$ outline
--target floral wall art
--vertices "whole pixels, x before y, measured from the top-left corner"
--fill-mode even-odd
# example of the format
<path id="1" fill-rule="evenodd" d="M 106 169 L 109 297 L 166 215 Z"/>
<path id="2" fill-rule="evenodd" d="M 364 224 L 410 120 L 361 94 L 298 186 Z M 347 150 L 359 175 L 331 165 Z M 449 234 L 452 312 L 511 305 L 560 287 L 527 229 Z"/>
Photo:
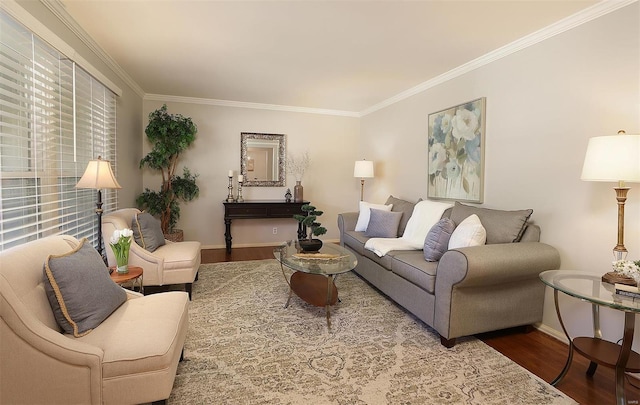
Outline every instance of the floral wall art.
<path id="1" fill-rule="evenodd" d="M 446 199 L 478 203 L 483 203 L 485 112 L 486 98 L 481 98 L 428 115 L 428 197 L 434 199 Z"/>

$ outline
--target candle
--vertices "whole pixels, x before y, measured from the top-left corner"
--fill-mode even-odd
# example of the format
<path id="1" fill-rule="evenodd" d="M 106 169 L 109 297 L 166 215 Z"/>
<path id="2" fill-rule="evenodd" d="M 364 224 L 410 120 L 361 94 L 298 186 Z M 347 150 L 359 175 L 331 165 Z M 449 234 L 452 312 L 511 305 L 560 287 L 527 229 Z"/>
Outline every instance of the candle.
<path id="1" fill-rule="evenodd" d="M 228 177 L 233 177 L 233 170 L 229 170 L 228 173 Z"/>
<path id="2" fill-rule="evenodd" d="M 238 182 L 243 182 L 243 175 L 238 175 Z"/>

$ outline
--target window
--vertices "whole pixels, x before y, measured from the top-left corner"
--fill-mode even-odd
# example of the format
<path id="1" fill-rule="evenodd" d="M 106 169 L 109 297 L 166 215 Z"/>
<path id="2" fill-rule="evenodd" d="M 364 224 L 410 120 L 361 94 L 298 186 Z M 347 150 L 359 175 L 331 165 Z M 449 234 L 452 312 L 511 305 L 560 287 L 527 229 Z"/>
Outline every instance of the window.
<path id="1" fill-rule="evenodd" d="M 71 60 L 50 46 L 4 12 L 0 12 L 0 136 L 0 250 L 46 236 L 65 233 L 79 238 L 86 237 L 95 244 L 97 239 L 96 190 L 74 188 L 90 160 L 99 156 L 110 161 L 115 172 L 116 112 L 116 95 Z M 117 207 L 116 190 L 103 190 L 103 208 L 106 212 Z"/>

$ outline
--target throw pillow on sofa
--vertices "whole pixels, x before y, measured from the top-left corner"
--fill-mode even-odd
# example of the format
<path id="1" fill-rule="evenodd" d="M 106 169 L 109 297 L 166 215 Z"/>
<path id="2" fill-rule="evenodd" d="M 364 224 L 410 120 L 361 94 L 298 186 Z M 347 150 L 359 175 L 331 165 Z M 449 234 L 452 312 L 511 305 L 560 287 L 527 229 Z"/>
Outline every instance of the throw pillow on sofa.
<path id="1" fill-rule="evenodd" d="M 453 249 L 465 247 L 485 245 L 486 239 L 486 231 L 477 215 L 473 214 L 461 222 L 454 230 L 450 238 L 448 248 Z"/>
<path id="2" fill-rule="evenodd" d="M 370 208 L 370 218 L 368 226 L 365 232 L 365 235 L 372 238 L 397 238 L 398 228 L 402 216 L 402 212 L 395 212 Z"/>
<path id="3" fill-rule="evenodd" d="M 450 218 L 443 218 L 434 225 L 426 236 L 423 249 L 425 260 L 432 262 L 439 261 L 443 254 L 448 250 L 449 242 L 452 234 L 455 229 L 455 224 Z"/>
<path id="4" fill-rule="evenodd" d="M 475 213 L 485 227 L 487 234 L 486 244 L 505 243 L 518 242 L 522 236 L 526 227 L 526 223 L 534 211 L 530 209 L 524 210 L 508 211 L 474 207 L 466 205 L 456 202 L 452 211 L 450 217 L 456 224 L 460 224 L 464 219 Z"/>
<path id="5" fill-rule="evenodd" d="M 361 201 L 359 207 L 359 214 L 357 222 L 355 227 L 355 231 L 362 232 L 366 231 L 369 223 L 370 217 L 370 210 L 371 208 L 388 211 L 391 211 L 393 205 L 375 204 Z"/>
<path id="6" fill-rule="evenodd" d="M 165 241 L 160 222 L 150 214 L 145 212 L 135 214 L 132 220 L 132 229 L 135 242 L 149 252 L 153 252 L 158 248 L 166 243 Z"/>
<path id="7" fill-rule="evenodd" d="M 111 280 L 108 270 L 98 252 L 84 238 L 76 249 L 62 255 L 49 255 L 44 264 L 44 287 L 56 320 L 65 333 L 71 334 L 75 337 L 80 337 L 89 333 L 101 323 L 127 299 L 126 291 Z"/>
<path id="8" fill-rule="evenodd" d="M 397 198 L 392 195 L 391 194 L 385 203 L 385 205 L 392 205 L 391 211 L 396 212 L 401 212 L 402 214 L 397 232 L 397 236 L 402 236 L 406 228 L 406 226 L 414 210 L 415 204 L 405 200 Z"/>
<path id="9" fill-rule="evenodd" d="M 424 200 L 417 203 L 408 222 L 404 233 L 401 238 L 408 242 L 414 249 L 423 249 L 425 239 L 429 231 L 441 218 L 445 210 L 451 206 L 451 204 L 429 200 Z"/>

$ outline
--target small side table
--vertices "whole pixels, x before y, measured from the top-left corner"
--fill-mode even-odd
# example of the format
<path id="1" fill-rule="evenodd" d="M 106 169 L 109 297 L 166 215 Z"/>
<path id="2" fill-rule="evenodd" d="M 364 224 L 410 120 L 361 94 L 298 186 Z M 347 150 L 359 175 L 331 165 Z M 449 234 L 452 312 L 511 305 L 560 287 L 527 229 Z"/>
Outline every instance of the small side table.
<path id="1" fill-rule="evenodd" d="M 122 274 L 118 273 L 114 265 L 109 269 L 113 269 L 110 276 L 113 281 L 119 285 L 122 285 L 126 283 L 131 283 L 131 289 L 135 291 L 136 284 L 138 287 L 138 291 L 143 294 L 144 293 L 143 282 L 143 269 L 138 266 L 128 266 L 129 270 L 128 273 Z"/>
<path id="2" fill-rule="evenodd" d="M 541 273 L 540 278 L 543 283 L 554 289 L 554 301 L 559 322 L 569 342 L 569 351 L 567 360 L 564 367 L 558 376 L 550 384 L 556 386 L 568 372 L 575 351 L 591 361 L 586 374 L 591 377 L 595 372 L 598 364 L 615 369 L 616 387 L 616 405 L 627 405 L 624 389 L 624 371 L 640 373 L 640 354 L 632 350 L 635 321 L 635 315 L 640 312 L 640 300 L 616 294 L 614 285 L 603 282 L 600 275 L 578 271 L 560 270 L 550 270 Z M 558 292 L 560 292 L 592 304 L 592 313 L 594 337 L 577 337 L 571 338 L 564 324 L 561 314 L 558 299 Z M 599 310 L 601 306 L 624 312 L 624 327 L 622 345 L 603 340 L 600 328 Z"/>

